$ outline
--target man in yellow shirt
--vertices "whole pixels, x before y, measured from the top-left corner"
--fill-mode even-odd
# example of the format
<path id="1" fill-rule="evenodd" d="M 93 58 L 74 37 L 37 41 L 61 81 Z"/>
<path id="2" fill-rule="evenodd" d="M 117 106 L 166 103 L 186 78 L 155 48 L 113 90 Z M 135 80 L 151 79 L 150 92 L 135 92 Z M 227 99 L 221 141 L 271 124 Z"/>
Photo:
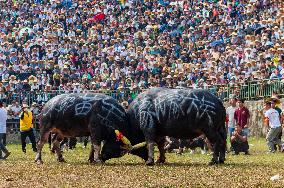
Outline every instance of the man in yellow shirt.
<path id="1" fill-rule="evenodd" d="M 32 144 L 33 151 L 36 152 L 37 152 L 35 137 L 33 131 L 33 115 L 31 111 L 29 111 L 28 106 L 27 104 L 23 104 L 22 109 L 22 111 L 20 115 L 20 130 L 21 136 L 22 150 L 25 154 L 26 152 L 26 139 L 28 136 Z"/>

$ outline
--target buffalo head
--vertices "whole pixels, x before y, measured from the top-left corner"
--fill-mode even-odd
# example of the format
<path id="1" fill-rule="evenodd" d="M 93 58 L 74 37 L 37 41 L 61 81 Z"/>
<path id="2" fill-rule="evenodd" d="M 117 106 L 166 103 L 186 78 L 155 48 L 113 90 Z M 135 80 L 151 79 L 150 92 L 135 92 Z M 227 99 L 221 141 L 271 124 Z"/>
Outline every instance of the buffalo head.
<path id="1" fill-rule="evenodd" d="M 148 157 L 148 151 L 145 142 L 142 142 L 135 145 L 132 145 L 130 140 L 118 132 L 115 134 L 110 137 L 112 138 L 106 139 L 101 150 L 101 158 L 103 162 L 112 158 L 118 158 L 123 156 L 128 153 L 139 156 L 140 157 L 146 161 Z"/>

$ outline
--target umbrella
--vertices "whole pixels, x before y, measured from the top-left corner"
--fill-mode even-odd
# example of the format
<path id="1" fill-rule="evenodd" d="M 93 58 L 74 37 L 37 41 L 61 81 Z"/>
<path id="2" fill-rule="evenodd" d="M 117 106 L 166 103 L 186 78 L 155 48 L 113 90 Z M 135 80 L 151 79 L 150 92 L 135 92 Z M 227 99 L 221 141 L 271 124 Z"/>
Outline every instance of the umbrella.
<path id="1" fill-rule="evenodd" d="M 254 30 L 254 35 L 256 35 L 261 34 L 262 30 L 266 29 L 266 27 L 258 27 L 260 28 L 256 28 L 255 32 Z"/>
<path id="2" fill-rule="evenodd" d="M 104 19 L 105 19 L 105 14 L 101 12 L 99 14 L 98 12 L 95 16 L 94 14 L 94 19 L 93 17 L 94 21 L 100 21 Z"/>
<path id="3" fill-rule="evenodd" d="M 22 28 L 19 32 L 20 37 L 22 37 L 24 33 L 28 33 L 29 34 L 33 33 L 33 29 L 32 29 L 28 27 L 24 27 L 26 28 Z"/>
<path id="4" fill-rule="evenodd" d="M 219 40 L 212 42 L 210 45 L 210 47 L 213 47 L 224 44 L 225 43 L 221 40 Z"/>

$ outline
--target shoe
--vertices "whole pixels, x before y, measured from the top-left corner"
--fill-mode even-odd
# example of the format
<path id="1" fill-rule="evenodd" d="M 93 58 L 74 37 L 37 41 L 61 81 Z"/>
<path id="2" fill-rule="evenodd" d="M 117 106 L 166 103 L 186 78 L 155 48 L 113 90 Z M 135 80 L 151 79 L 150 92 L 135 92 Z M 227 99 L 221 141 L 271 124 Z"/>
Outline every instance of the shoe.
<path id="1" fill-rule="evenodd" d="M 22 149 L 23 153 L 26 153 L 26 149 Z"/>
<path id="2" fill-rule="evenodd" d="M 4 153 L 6 154 L 3 156 L 3 159 L 5 159 L 12 153 L 8 151 Z"/>
<path id="3" fill-rule="evenodd" d="M 267 154 L 271 154 L 275 153 L 275 149 L 274 151 L 269 151 L 265 153 Z"/>
<path id="4" fill-rule="evenodd" d="M 249 155 L 251 154 L 247 151 L 243 152 L 246 154 L 244 155 Z"/>

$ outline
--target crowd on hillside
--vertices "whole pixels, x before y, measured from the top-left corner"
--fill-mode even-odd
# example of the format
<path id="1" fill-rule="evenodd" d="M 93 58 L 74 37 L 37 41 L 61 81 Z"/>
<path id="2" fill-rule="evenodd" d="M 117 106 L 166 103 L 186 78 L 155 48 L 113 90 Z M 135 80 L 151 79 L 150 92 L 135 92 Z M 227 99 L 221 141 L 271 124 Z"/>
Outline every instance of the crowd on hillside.
<path id="1" fill-rule="evenodd" d="M 1 1 L 0 20 L 0 96 L 4 97 L 5 92 L 61 90 L 65 91 L 80 92 L 87 90 L 122 90 L 126 88 L 132 90 L 149 88 L 153 86 L 170 87 L 184 86 L 193 87 L 200 87 L 221 84 L 229 84 L 241 83 L 251 80 L 259 80 L 277 78 L 282 79 L 284 74 L 283 64 L 284 56 L 284 1 L 272 0 L 189 0 L 184 1 L 162 0 L 153 1 L 147 0 L 102 0 L 98 1 L 62 0 L 24 0 L 20 1 Z"/>

